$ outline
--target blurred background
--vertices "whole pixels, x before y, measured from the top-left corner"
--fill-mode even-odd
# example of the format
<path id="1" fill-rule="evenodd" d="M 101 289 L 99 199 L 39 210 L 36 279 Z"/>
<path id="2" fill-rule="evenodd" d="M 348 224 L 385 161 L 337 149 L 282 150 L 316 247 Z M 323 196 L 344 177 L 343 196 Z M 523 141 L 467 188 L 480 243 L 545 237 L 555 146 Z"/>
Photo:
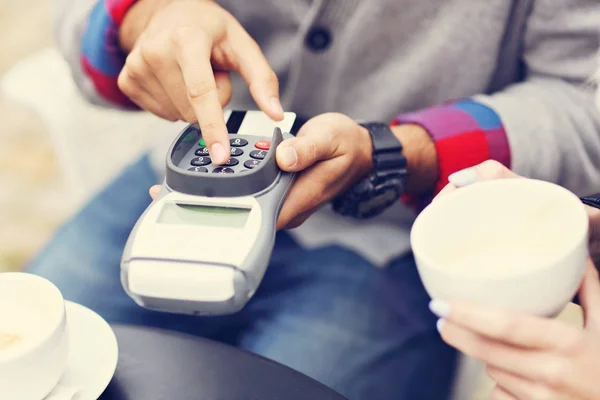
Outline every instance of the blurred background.
<path id="1" fill-rule="evenodd" d="M 82 100 L 71 79 L 69 69 L 54 45 L 52 34 L 52 0 L 28 0 L 26 4 L 17 0 L 0 0 L 0 271 L 19 269 L 44 245 L 58 226 L 68 218 L 96 191 L 124 166 L 146 149 L 155 136 L 173 127 L 148 114 L 102 109 L 88 104 Z"/>
<path id="2" fill-rule="evenodd" d="M 61 202 L 61 178 L 55 152 L 42 120 L 34 111 L 7 98 L 4 93 L 0 92 L 0 270 L 16 269 L 46 240 L 56 226 L 67 214 L 66 208 Z M 18 61 L 51 45 L 50 29 L 50 3 L 46 0 L 29 0 L 28 8 L 13 0 L 0 0 L 0 80 Z"/>

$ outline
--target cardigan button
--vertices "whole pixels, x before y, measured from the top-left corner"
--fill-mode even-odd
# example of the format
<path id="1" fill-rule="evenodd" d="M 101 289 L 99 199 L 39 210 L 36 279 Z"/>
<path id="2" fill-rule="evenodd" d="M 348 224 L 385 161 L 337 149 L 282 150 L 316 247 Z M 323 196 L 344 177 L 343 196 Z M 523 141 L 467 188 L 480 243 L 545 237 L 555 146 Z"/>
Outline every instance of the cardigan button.
<path id="1" fill-rule="evenodd" d="M 331 33 L 326 28 L 322 27 L 313 27 L 308 33 L 306 37 L 305 42 L 306 46 L 314 51 L 319 52 L 326 50 L 330 46 L 332 39 Z"/>

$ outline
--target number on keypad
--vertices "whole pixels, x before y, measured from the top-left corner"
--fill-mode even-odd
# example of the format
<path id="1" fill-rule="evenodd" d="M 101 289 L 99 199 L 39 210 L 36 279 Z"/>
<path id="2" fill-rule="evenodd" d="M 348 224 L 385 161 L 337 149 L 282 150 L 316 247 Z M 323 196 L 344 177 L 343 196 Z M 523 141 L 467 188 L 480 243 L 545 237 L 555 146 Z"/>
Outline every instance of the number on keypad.
<path id="1" fill-rule="evenodd" d="M 196 166 L 202 166 L 207 165 L 211 163 L 211 159 L 208 157 L 197 157 L 193 159 L 192 158 L 191 165 Z"/>
<path id="2" fill-rule="evenodd" d="M 236 147 L 242 147 L 247 145 L 248 143 L 248 141 L 244 139 L 240 138 L 235 138 L 237 139 L 230 139 L 230 145 Z"/>
<path id="3" fill-rule="evenodd" d="M 250 157 L 261 160 L 265 158 L 267 154 L 267 152 L 263 150 L 252 150 L 254 151 L 250 152 Z"/>
<path id="4" fill-rule="evenodd" d="M 243 154 L 243 150 L 239 148 L 234 147 L 230 147 L 230 155 L 235 157 L 239 156 Z"/>
<path id="5" fill-rule="evenodd" d="M 247 160 L 246 162 L 245 160 L 244 166 L 249 169 L 252 169 L 256 167 L 260 164 L 260 161 L 258 160 Z"/>
<path id="6" fill-rule="evenodd" d="M 191 167 L 193 168 L 189 168 L 188 171 L 197 172 L 203 173 L 208 172 L 208 169 L 204 167 Z"/>
<path id="7" fill-rule="evenodd" d="M 196 149 L 195 155 L 200 156 L 208 156 L 209 154 L 208 148 L 204 147 L 201 148 L 197 150 Z"/>
<path id="8" fill-rule="evenodd" d="M 224 167 L 218 167 L 213 170 L 213 173 L 234 173 L 234 170 L 230 168 Z"/>
<path id="9" fill-rule="evenodd" d="M 226 166 L 234 166 L 238 164 L 239 162 L 238 160 L 234 158 L 231 158 L 225 163 L 221 165 Z"/>
<path id="10" fill-rule="evenodd" d="M 196 157 L 191 160 L 188 171 L 200 173 L 205 173 L 209 172 L 218 173 L 224 173 L 247 172 L 259 166 L 262 160 L 266 159 L 271 142 L 267 140 L 262 140 L 252 141 L 252 145 L 255 150 L 250 149 L 246 154 L 242 148 L 250 143 L 246 139 L 237 137 L 238 138 L 230 138 L 230 159 L 226 162 L 220 165 L 214 165 L 209 155 L 208 147 L 201 139 L 199 143 L 200 147 L 193 151 Z M 240 164 L 244 166 L 238 171 L 232 168 Z"/>

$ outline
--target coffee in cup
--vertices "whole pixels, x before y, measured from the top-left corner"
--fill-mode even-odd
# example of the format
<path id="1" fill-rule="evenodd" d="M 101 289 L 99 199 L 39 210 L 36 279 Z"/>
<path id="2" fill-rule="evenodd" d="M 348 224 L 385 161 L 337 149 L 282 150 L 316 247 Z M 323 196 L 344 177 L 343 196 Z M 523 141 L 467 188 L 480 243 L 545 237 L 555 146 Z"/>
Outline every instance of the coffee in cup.
<path id="1" fill-rule="evenodd" d="M 0 399 L 21 400 L 43 400 L 57 384 L 66 367 L 68 352 L 68 336 L 64 300 L 58 288 L 47 280 L 35 275 L 23 273 L 0 273 Z"/>
<path id="2" fill-rule="evenodd" d="M 13 333 L 4 333 L 0 332 L 0 352 L 3 350 L 8 349 L 14 346 L 20 341 L 23 339 L 22 335 Z"/>
<path id="3" fill-rule="evenodd" d="M 579 288 L 585 268 L 588 240 L 588 217 L 584 206 L 577 196 L 560 186 L 547 182 L 528 179 L 504 179 L 476 183 L 435 199 L 417 218 L 411 230 L 411 245 L 423 284 L 431 297 L 446 300 L 461 300 L 544 316 L 555 316 L 569 303 Z"/>

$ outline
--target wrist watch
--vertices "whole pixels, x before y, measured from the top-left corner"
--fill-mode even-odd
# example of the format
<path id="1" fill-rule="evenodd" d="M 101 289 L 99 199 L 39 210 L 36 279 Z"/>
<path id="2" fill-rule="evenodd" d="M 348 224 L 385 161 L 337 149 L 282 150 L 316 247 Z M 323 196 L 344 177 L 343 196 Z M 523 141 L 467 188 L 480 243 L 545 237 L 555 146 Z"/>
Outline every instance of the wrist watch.
<path id="1" fill-rule="evenodd" d="M 600 209 L 600 193 L 598 193 L 593 195 L 584 197 L 581 198 L 581 201 L 588 206 Z"/>
<path id="2" fill-rule="evenodd" d="M 377 122 L 359 123 L 369 132 L 372 142 L 373 152 L 372 156 L 373 162 L 373 168 L 370 174 L 356 183 L 346 192 L 332 200 L 333 211 L 341 215 L 361 219 L 370 218 L 380 214 L 397 201 L 404 192 L 404 184 L 407 173 L 407 161 L 402 152 L 403 148 L 401 143 L 393 133 L 389 125 Z"/>

